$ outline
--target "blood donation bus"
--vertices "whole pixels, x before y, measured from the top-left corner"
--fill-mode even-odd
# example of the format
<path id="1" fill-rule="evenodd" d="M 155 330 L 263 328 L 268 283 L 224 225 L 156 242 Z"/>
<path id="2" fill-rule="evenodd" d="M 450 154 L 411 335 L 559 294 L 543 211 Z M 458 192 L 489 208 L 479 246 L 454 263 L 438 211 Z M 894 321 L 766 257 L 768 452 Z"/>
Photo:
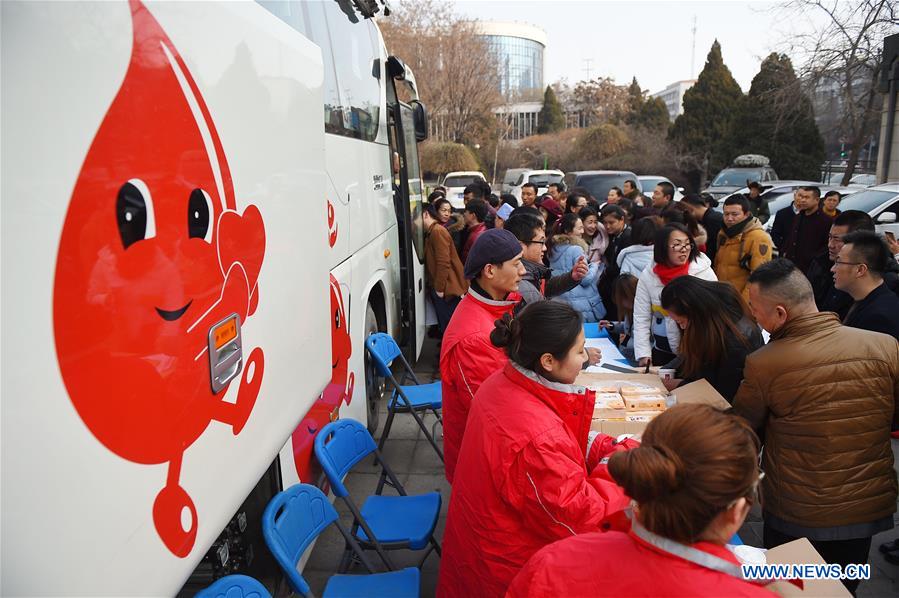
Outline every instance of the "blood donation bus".
<path id="1" fill-rule="evenodd" d="M 298 481 L 319 482 L 311 444 L 318 429 L 340 415 L 376 424 L 380 383 L 368 370 L 362 342 L 375 330 L 389 331 L 414 360 L 423 339 L 423 239 L 417 143 L 426 137 L 426 119 L 410 69 L 388 54 L 373 17 L 389 13 L 384 0 L 197 2 L 118 0 L 110 2 L 6 1 L 2 2 L 2 465 L 2 595 L 174 595 L 235 570 L 269 579 L 276 570 L 259 530 L 261 513 L 273 493 Z"/>

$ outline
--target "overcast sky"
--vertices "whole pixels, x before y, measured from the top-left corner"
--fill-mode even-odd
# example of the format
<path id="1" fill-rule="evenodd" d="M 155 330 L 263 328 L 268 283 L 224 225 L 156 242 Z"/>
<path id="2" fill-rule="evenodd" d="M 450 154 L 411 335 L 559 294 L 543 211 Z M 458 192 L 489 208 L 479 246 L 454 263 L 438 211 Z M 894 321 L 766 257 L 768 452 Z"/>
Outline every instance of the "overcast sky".
<path id="1" fill-rule="evenodd" d="M 791 31 L 808 28 L 810 23 L 800 18 L 787 19 L 777 3 L 762 1 L 753 2 L 724 0 L 683 2 L 677 1 L 517 0 L 455 0 L 457 13 L 483 20 L 520 21 L 541 27 L 549 35 L 545 58 L 545 85 L 565 77 L 571 83 L 587 78 L 587 58 L 592 77 L 611 76 L 619 83 L 629 83 L 632 76 L 636 76 L 642 87 L 653 93 L 676 81 L 690 78 L 693 17 L 697 20 L 694 78 L 701 71 L 707 54 L 715 37 L 721 43 L 724 60 L 743 90 L 747 91 L 762 59 L 772 51 L 781 50 Z"/>

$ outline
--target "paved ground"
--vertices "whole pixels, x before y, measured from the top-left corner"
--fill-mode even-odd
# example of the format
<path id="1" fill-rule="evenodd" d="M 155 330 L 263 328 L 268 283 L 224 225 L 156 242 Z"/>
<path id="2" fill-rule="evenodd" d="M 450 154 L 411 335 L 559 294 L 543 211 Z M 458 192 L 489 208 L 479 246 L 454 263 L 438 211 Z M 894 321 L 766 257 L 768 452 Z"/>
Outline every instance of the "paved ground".
<path id="1" fill-rule="evenodd" d="M 411 416 L 397 416 L 384 452 L 387 461 L 410 493 L 439 490 L 444 498 L 437 533 L 438 540 L 442 540 L 451 489 L 443 477 L 443 465 Z M 878 544 L 899 537 L 899 527 L 874 538 L 869 561 L 872 565 L 872 579 L 861 584 L 857 595 L 863 597 L 878 597 L 899 596 L 899 567 L 887 563 L 877 549 Z M 321 595 L 326 580 L 337 568 L 344 546 L 343 541 L 333 525 L 319 540 L 304 571 L 315 595 Z M 352 495 L 360 506 L 364 496 L 374 491 L 380 472 L 367 459 L 348 476 L 347 485 Z M 423 381 L 431 381 L 437 362 L 437 343 L 428 339 L 415 371 Z M 432 553 L 422 567 L 422 596 L 434 596 L 440 559 Z M 746 544 L 761 546 L 762 525 L 758 513 L 752 513 L 739 533 Z M 390 554 L 397 565 L 412 566 L 417 564 L 423 552 L 395 551 Z M 339 499 L 335 503 L 346 527 L 351 521 L 347 510 Z M 899 465 L 899 442 L 893 441 L 893 450 Z M 381 429 L 386 418 L 386 410 L 382 410 L 380 421 Z M 428 418 L 425 423 L 431 424 L 434 419 Z M 380 428 L 375 438 L 380 437 Z"/>

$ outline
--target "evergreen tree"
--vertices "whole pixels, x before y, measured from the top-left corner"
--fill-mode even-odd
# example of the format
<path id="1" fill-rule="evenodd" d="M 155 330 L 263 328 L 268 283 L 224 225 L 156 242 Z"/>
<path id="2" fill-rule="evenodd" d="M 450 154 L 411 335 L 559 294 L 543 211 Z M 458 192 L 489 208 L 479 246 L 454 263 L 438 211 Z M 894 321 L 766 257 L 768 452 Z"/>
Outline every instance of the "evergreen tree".
<path id="1" fill-rule="evenodd" d="M 551 86 L 547 86 L 544 95 L 544 102 L 539 117 L 538 133 L 543 134 L 556 132 L 565 128 L 565 118 L 560 104 L 554 91 Z"/>
<path id="2" fill-rule="evenodd" d="M 641 104 L 638 110 L 632 117 L 631 121 L 633 125 L 653 131 L 666 131 L 670 123 L 669 113 L 666 104 L 659 98 L 650 98 Z"/>
<path id="3" fill-rule="evenodd" d="M 631 83 L 628 88 L 628 96 L 629 122 L 640 110 L 644 103 L 644 98 L 643 91 L 635 77 L 633 77 Z"/>
<path id="4" fill-rule="evenodd" d="M 803 92 L 790 60 L 786 55 L 773 53 L 763 61 L 759 72 L 753 79 L 749 93 L 742 101 L 736 116 L 730 140 L 730 145 L 734 154 L 753 153 L 768 156 L 774 169 L 784 179 L 817 180 L 820 173 L 820 166 L 825 158 L 825 145 L 814 119 L 812 103 Z"/>
<path id="5" fill-rule="evenodd" d="M 697 165 L 708 158 L 708 174 L 713 174 L 726 166 L 734 156 L 730 155 L 727 146 L 734 115 L 743 96 L 742 91 L 722 59 L 720 44 L 715 40 L 709 53 L 704 67 L 698 78 L 697 83 L 685 93 L 683 103 L 684 112 L 675 121 L 669 133 L 670 138 L 681 152 L 695 157 Z"/>

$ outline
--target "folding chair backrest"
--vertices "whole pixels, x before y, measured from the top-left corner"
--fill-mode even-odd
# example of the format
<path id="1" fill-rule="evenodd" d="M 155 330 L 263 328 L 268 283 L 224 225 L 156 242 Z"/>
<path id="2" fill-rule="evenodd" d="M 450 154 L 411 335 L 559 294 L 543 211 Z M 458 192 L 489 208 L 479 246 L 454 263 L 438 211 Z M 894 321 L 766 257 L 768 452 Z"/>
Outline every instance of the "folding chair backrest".
<path id="1" fill-rule="evenodd" d="M 194 598 L 271 598 L 270 594 L 262 583 L 251 577 L 239 574 L 233 574 L 221 578 L 206 588 L 198 592 Z"/>
<path id="2" fill-rule="evenodd" d="M 394 359 L 402 355 L 400 348 L 395 341 L 389 334 L 383 333 L 376 333 L 369 336 L 365 342 L 365 346 L 371 356 L 379 375 L 385 377 L 391 377 L 392 375 L 390 368 Z"/>
<path id="3" fill-rule="evenodd" d="M 364 425 L 354 419 L 342 419 L 328 424 L 317 433 L 314 443 L 315 455 L 326 475 L 333 491 L 336 496 L 343 498 L 347 497 L 349 493 L 343 483 L 343 478 L 357 463 L 376 450 L 376 446 L 374 440 Z"/>
<path id="4" fill-rule="evenodd" d="M 267 505 L 262 518 L 263 534 L 269 548 L 284 571 L 293 590 L 304 595 L 309 595 L 311 589 L 295 567 L 305 551 L 321 532 L 338 518 L 338 514 L 326 496 L 317 487 L 306 484 L 297 484 L 276 495 Z"/>

